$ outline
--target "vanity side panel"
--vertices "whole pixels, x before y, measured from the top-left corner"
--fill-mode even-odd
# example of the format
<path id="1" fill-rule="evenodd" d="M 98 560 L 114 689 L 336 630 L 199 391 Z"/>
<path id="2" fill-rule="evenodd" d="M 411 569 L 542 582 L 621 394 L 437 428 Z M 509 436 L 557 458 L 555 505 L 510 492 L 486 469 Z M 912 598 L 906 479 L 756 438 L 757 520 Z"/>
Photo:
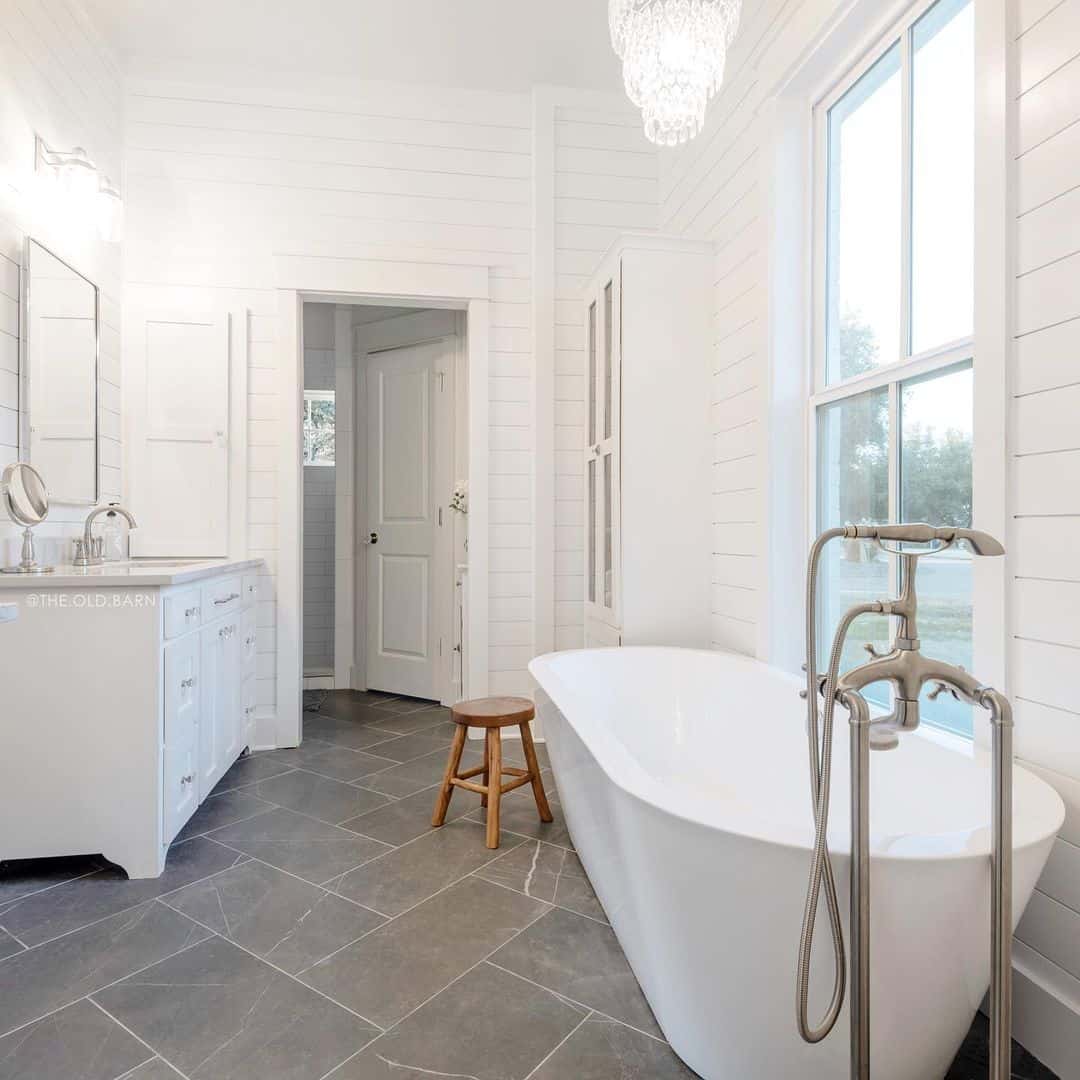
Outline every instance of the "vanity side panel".
<path id="1" fill-rule="evenodd" d="M 4 589 L 4 600 L 19 604 L 19 618 L 5 635 L 0 658 L 4 703 L 0 715 L 0 859 L 99 853 L 122 866 L 133 877 L 154 876 L 161 871 L 162 673 L 160 589 L 50 589 Z"/>

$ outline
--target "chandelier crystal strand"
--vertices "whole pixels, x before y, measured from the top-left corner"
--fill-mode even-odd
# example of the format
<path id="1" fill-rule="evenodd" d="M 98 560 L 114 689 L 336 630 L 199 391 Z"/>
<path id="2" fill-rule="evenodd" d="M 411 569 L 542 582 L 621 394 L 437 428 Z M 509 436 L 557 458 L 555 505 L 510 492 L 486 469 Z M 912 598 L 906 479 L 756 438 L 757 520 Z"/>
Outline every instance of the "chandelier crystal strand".
<path id="1" fill-rule="evenodd" d="M 628 96 L 642 111 L 646 136 L 658 145 L 675 146 L 694 137 L 703 129 L 707 104 L 722 83 L 727 49 L 738 28 L 741 0 L 609 0 L 609 21 L 613 47 L 623 63 L 624 82 Z"/>

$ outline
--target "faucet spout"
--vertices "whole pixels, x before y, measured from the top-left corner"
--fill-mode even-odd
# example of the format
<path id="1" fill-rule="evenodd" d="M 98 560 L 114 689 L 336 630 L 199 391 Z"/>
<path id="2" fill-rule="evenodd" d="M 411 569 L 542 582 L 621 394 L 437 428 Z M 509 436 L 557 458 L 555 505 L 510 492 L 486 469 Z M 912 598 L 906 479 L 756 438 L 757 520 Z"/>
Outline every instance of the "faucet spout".
<path id="1" fill-rule="evenodd" d="M 134 514 L 117 504 L 96 507 L 91 510 L 85 521 L 82 540 L 76 542 L 76 555 L 72 563 L 78 567 L 100 565 L 104 563 L 104 556 L 102 552 L 95 550 L 92 528 L 95 521 L 99 516 L 111 513 L 121 515 L 127 522 L 130 529 L 138 528 Z"/>

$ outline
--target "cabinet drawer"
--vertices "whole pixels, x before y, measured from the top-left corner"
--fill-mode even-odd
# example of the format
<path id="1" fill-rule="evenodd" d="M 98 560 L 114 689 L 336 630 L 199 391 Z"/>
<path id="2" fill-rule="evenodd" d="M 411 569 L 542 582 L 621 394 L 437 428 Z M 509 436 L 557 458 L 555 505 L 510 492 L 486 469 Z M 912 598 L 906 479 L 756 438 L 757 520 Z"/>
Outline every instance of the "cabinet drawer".
<path id="1" fill-rule="evenodd" d="M 200 625 L 202 614 L 202 594 L 200 588 L 196 587 L 167 595 L 164 600 L 164 635 L 167 640 L 178 636 Z"/>
<path id="2" fill-rule="evenodd" d="M 244 574 L 242 587 L 243 599 L 244 605 L 253 605 L 258 601 L 259 583 L 259 575 L 252 573 Z"/>
<path id="3" fill-rule="evenodd" d="M 238 576 L 210 580 L 202 586 L 202 594 L 203 622 L 205 623 L 239 609 L 243 601 L 243 591 L 242 578 Z"/>

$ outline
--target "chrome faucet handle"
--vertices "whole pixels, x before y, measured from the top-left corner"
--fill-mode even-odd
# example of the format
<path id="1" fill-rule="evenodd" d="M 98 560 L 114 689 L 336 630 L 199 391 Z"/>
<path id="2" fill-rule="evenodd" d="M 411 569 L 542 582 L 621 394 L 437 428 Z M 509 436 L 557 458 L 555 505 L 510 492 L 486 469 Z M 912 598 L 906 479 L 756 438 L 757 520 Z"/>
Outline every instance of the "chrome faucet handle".
<path id="1" fill-rule="evenodd" d="M 957 701 L 961 700 L 958 695 L 955 689 L 947 683 L 939 681 L 934 686 L 932 690 L 928 693 L 928 699 L 932 701 L 936 700 L 943 692 L 947 692 Z"/>
<path id="2" fill-rule="evenodd" d="M 862 649 L 875 659 L 880 659 L 886 656 L 888 654 L 878 652 L 874 644 L 870 642 L 865 642 Z"/>
<path id="3" fill-rule="evenodd" d="M 74 541 L 74 561 L 76 565 L 83 561 L 85 557 L 84 550 L 84 541 L 80 538 L 76 538 Z"/>

